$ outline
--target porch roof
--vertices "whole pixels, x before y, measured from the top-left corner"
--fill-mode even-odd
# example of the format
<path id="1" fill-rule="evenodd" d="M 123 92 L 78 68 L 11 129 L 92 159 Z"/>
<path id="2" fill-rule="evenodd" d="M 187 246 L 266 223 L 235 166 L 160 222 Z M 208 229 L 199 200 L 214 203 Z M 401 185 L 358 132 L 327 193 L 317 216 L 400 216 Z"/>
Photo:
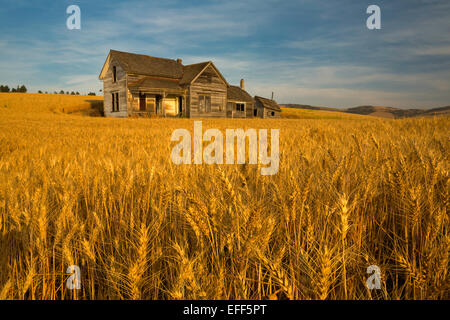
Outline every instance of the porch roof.
<path id="1" fill-rule="evenodd" d="M 152 77 L 147 77 L 135 82 L 131 82 L 127 85 L 131 88 L 136 88 L 161 89 L 182 90 L 184 89 L 179 85 L 178 80 L 172 79 L 167 79 Z"/>

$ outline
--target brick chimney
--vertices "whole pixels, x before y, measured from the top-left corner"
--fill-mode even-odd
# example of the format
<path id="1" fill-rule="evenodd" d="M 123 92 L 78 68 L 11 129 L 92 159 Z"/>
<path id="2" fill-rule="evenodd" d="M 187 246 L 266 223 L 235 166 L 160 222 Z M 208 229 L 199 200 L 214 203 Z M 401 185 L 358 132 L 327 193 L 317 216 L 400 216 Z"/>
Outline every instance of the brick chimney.
<path id="1" fill-rule="evenodd" d="M 180 58 L 178 58 L 177 61 L 178 64 L 182 64 L 182 59 Z"/>
<path id="2" fill-rule="evenodd" d="M 244 79 L 241 79 L 240 82 L 240 87 L 242 90 L 246 90 L 245 89 Z"/>

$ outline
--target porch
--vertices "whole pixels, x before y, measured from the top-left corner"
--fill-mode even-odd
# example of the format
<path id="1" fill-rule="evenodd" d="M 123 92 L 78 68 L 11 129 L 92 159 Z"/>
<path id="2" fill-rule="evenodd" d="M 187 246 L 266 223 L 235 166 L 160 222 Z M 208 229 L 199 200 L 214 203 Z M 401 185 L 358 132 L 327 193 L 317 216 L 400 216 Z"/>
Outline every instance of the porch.
<path id="1" fill-rule="evenodd" d="M 164 117 L 179 117 L 186 116 L 186 92 L 183 90 L 172 91 L 140 88 L 139 90 L 130 90 L 131 99 L 131 115 L 144 116 L 150 116 L 154 115 Z"/>

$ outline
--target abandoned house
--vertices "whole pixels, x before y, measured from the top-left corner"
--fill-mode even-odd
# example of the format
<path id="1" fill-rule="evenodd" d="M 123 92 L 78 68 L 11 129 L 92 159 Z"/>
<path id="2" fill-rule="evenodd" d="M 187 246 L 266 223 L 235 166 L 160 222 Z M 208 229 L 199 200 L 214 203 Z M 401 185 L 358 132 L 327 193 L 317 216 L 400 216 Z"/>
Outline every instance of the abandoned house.
<path id="1" fill-rule="evenodd" d="M 105 62 L 99 77 L 103 82 L 104 104 L 104 115 L 108 117 L 149 116 L 153 115 L 164 116 L 198 118 L 214 117 L 245 118 L 259 116 L 259 111 L 255 109 L 255 100 L 245 91 L 243 79 L 238 87 L 229 84 L 212 61 L 188 65 L 183 65 L 181 59 L 174 60 L 111 50 Z"/>

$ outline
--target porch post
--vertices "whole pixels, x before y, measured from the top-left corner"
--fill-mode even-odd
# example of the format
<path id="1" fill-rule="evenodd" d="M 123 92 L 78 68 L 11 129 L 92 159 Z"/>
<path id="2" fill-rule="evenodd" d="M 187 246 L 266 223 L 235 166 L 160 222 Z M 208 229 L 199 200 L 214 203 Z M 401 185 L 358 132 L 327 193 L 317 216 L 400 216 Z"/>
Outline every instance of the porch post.
<path id="1" fill-rule="evenodd" d="M 164 104 L 165 96 L 166 98 L 166 93 L 163 91 L 161 103 L 162 104 L 161 108 L 162 106 L 162 112 L 164 117 L 166 117 L 166 112 Z"/>

